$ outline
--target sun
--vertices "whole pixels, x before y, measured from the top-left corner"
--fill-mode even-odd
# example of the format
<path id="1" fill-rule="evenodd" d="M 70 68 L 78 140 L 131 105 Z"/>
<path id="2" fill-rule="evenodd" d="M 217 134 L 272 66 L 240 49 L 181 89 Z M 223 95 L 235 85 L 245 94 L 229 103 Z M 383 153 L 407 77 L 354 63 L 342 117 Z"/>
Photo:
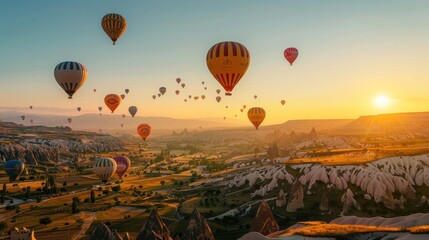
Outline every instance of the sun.
<path id="1" fill-rule="evenodd" d="M 391 99 L 385 96 L 378 96 L 374 101 L 375 105 L 379 107 L 384 107 L 388 105 L 391 101 Z"/>

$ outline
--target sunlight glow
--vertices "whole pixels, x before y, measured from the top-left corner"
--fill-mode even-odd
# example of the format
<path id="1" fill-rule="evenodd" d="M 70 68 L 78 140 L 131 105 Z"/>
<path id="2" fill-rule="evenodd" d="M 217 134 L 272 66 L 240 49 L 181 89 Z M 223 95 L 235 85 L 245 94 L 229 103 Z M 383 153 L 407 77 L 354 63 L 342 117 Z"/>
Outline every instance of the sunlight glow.
<path id="1" fill-rule="evenodd" d="M 388 105 L 391 101 L 391 99 L 385 96 L 378 96 L 374 101 L 375 105 L 379 107 L 384 107 Z"/>

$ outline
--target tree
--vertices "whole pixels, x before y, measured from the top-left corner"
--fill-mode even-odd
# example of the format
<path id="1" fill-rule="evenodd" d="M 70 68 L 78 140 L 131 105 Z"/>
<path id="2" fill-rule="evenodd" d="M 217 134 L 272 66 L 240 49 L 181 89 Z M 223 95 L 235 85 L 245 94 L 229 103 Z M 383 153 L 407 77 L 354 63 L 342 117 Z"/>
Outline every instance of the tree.
<path id="1" fill-rule="evenodd" d="M 39 221 L 39 223 L 45 225 L 45 226 L 53 221 L 48 217 L 43 217 L 45 218 L 41 218 Z"/>
<path id="2" fill-rule="evenodd" d="M 91 203 L 95 203 L 95 194 L 93 190 L 91 190 L 91 192 L 90 199 Z"/>
<path id="3" fill-rule="evenodd" d="M 160 180 L 160 184 L 163 186 L 164 186 L 166 182 L 164 181 L 166 180 L 162 180 L 161 182 Z"/>
<path id="4" fill-rule="evenodd" d="M 72 205 L 72 213 L 74 214 L 79 212 L 77 206 L 78 206 L 78 202 L 74 199 L 73 198 Z"/>
<path id="5" fill-rule="evenodd" d="M 65 187 L 67 186 L 67 182 L 65 180 L 63 183 L 64 188 Z"/>
<path id="6" fill-rule="evenodd" d="M 118 186 L 113 186 L 112 189 L 112 191 L 117 192 L 119 192 L 121 189 L 120 185 L 116 185 Z"/>
<path id="7" fill-rule="evenodd" d="M 5 182 L 3 185 L 3 195 L 6 195 L 7 190 L 7 186 Z"/>

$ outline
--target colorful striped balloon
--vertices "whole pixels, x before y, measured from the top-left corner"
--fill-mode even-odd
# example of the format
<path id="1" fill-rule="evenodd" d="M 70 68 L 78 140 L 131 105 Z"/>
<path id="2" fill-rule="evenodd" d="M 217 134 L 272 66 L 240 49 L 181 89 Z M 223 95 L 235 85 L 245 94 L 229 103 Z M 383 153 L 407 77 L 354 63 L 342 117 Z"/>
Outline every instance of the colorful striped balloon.
<path id="1" fill-rule="evenodd" d="M 226 92 L 225 95 L 232 95 L 231 92 L 243 76 L 248 68 L 250 61 L 250 55 L 248 51 L 245 46 L 237 42 L 221 42 L 216 44 L 209 49 L 206 59 L 207 65 L 210 71 L 216 80 L 222 85 Z"/>
<path id="2" fill-rule="evenodd" d="M 115 173 L 117 169 L 117 165 L 114 159 L 110 158 L 98 158 L 95 162 L 93 168 L 93 172 L 105 183 L 109 180 L 111 176 Z"/>
<path id="3" fill-rule="evenodd" d="M 81 64 L 77 62 L 70 61 L 66 61 L 59 64 L 55 67 L 54 72 L 54 76 L 57 82 L 69 96 L 68 98 L 71 99 L 75 92 L 85 83 L 87 75 L 87 71 L 85 67 Z"/>
<path id="4" fill-rule="evenodd" d="M 105 15 L 102 19 L 101 23 L 102 27 L 105 32 L 113 42 L 113 45 L 115 45 L 115 42 L 120 38 L 122 34 L 126 31 L 127 23 L 126 19 L 122 16 L 118 14 L 112 13 Z"/>
<path id="5" fill-rule="evenodd" d="M 262 108 L 258 107 L 254 107 L 249 109 L 247 114 L 249 119 L 255 127 L 257 129 L 263 121 L 266 115 L 265 110 Z"/>

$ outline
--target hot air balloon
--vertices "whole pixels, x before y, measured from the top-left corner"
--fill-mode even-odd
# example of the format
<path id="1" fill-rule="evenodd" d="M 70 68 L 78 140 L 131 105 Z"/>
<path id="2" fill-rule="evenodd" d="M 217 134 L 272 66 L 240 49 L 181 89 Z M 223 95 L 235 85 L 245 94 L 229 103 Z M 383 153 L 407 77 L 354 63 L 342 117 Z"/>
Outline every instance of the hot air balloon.
<path id="1" fill-rule="evenodd" d="M 249 65 L 250 61 L 250 55 L 248 51 L 245 46 L 237 42 L 221 42 L 216 44 L 209 49 L 206 59 L 207 65 L 210 71 L 216 80 L 222 85 L 226 92 L 225 95 L 232 95 L 231 92 L 236 85 L 240 80 L 245 73 Z"/>
<path id="2" fill-rule="evenodd" d="M 240 109 L 240 112 L 243 112 L 244 110 L 245 109 Z"/>
<path id="3" fill-rule="evenodd" d="M 203 86 L 205 83 L 203 80 L 202 82 Z"/>
<path id="4" fill-rule="evenodd" d="M 187 102 L 187 99 L 184 99 L 184 102 Z"/>
<path id="5" fill-rule="evenodd" d="M 190 95 L 187 97 L 190 99 L 193 97 Z"/>
<path id="6" fill-rule="evenodd" d="M 217 94 L 220 94 L 221 90 L 219 89 L 216 90 Z"/>
<path id="7" fill-rule="evenodd" d="M 95 162 L 93 168 L 93 172 L 102 180 L 105 184 L 116 171 L 117 169 L 117 165 L 114 159 L 110 158 L 98 158 Z M 101 133 L 101 128 L 100 131 Z"/>
<path id="8" fill-rule="evenodd" d="M 228 109 L 228 106 L 226 104 L 225 108 Z"/>
<path id="9" fill-rule="evenodd" d="M 5 171 L 9 177 L 10 181 L 12 181 L 16 180 L 24 170 L 25 168 L 25 164 L 20 160 L 9 160 L 5 163 L 4 168 L 5 166 Z"/>
<path id="10" fill-rule="evenodd" d="M 183 88 L 185 88 L 185 83 L 182 83 L 181 86 Z"/>
<path id="11" fill-rule="evenodd" d="M 57 82 L 64 90 L 68 95 L 68 99 L 72 99 L 73 94 L 85 83 L 87 75 L 87 71 L 85 67 L 81 64 L 77 62 L 67 61 L 59 64 L 55 67 L 54 72 L 54 76 Z"/>
<path id="12" fill-rule="evenodd" d="M 199 98 L 199 96 L 194 96 L 194 100 L 198 100 Z"/>
<path id="13" fill-rule="evenodd" d="M 102 113 L 99 113 L 99 116 L 102 116 Z"/>
<path id="14" fill-rule="evenodd" d="M 125 98 L 125 94 L 121 94 L 120 96 L 122 100 Z"/>
<path id="15" fill-rule="evenodd" d="M 77 107 L 77 111 L 81 112 L 79 111 L 81 111 L 81 107 Z"/>
<path id="16" fill-rule="evenodd" d="M 72 122 L 72 118 L 68 118 L 67 120 L 70 124 Z"/>
<path id="17" fill-rule="evenodd" d="M 206 97 L 207 96 L 203 95 L 200 97 L 204 100 Z"/>
<path id="18" fill-rule="evenodd" d="M 180 91 L 178 90 L 175 91 L 176 95 L 179 95 Z"/>
<path id="19" fill-rule="evenodd" d="M 204 87 L 205 90 L 207 90 L 207 87 Z"/>
<path id="20" fill-rule="evenodd" d="M 226 117 L 223 117 L 224 120 L 226 120 Z"/>
<path id="21" fill-rule="evenodd" d="M 218 97 L 217 95 L 216 100 L 218 103 L 221 101 L 221 97 L 219 96 Z"/>
<path id="22" fill-rule="evenodd" d="M 129 89 L 125 89 L 125 93 L 128 94 L 129 93 Z"/>
<path id="23" fill-rule="evenodd" d="M 244 110 L 245 109 L 248 107 L 245 105 L 242 106 Z"/>
<path id="24" fill-rule="evenodd" d="M 254 99 L 257 99 L 257 95 L 254 95 Z"/>
<path id="25" fill-rule="evenodd" d="M 176 78 L 176 81 L 179 85 L 181 81 L 181 79 L 180 78 Z"/>
<path id="26" fill-rule="evenodd" d="M 30 109 L 33 109 L 33 106 L 29 106 Z"/>
<path id="27" fill-rule="evenodd" d="M 125 118 L 126 115 L 124 114 L 122 114 L 122 118 Z"/>
<path id="28" fill-rule="evenodd" d="M 292 66 L 294 61 L 295 61 L 298 56 L 298 51 L 297 49 L 292 47 L 293 48 L 287 48 L 284 52 L 284 56 L 286 59 L 290 64 Z"/>
<path id="29" fill-rule="evenodd" d="M 96 89 L 93 89 L 93 92 L 96 92 Z"/>
<path id="30" fill-rule="evenodd" d="M 121 102 L 121 97 L 115 94 L 109 94 L 105 96 L 104 101 L 106 105 L 111 111 L 113 114 L 115 110 L 120 104 Z"/>
<path id="31" fill-rule="evenodd" d="M 22 114 L 21 118 L 24 122 L 25 119 L 25 116 L 23 115 Z"/>
<path id="32" fill-rule="evenodd" d="M 140 124 L 137 128 L 137 132 L 143 140 L 146 140 L 149 136 L 151 132 L 151 128 L 150 125 L 146 124 Z"/>
<path id="33" fill-rule="evenodd" d="M 138 110 L 136 106 L 130 106 L 128 110 L 129 110 L 129 112 L 133 118 L 135 116 Z"/>
<path id="34" fill-rule="evenodd" d="M 124 17 L 118 14 L 112 13 L 105 15 L 102 19 L 101 23 L 102 27 L 105 32 L 113 42 L 113 46 L 115 43 L 121 36 L 125 31 L 127 26 L 127 23 Z"/>
<path id="35" fill-rule="evenodd" d="M 98 109 L 101 113 L 102 110 L 102 107 L 100 106 L 99 105 Z"/>
<path id="36" fill-rule="evenodd" d="M 259 107 L 254 107 L 249 109 L 247 114 L 249 119 L 255 127 L 257 129 L 263 121 L 266 115 L 264 109 Z"/>
<path id="37" fill-rule="evenodd" d="M 281 104 L 284 105 L 285 105 L 286 101 L 285 100 L 281 100 Z"/>
<path id="38" fill-rule="evenodd" d="M 161 93 L 156 94 L 159 96 L 157 97 L 161 97 Z"/>
<path id="39" fill-rule="evenodd" d="M 122 179 L 122 177 L 129 168 L 131 164 L 131 162 L 129 158 L 125 156 L 117 156 L 113 158 L 115 161 L 117 165 L 116 174 L 120 177 L 118 178 Z"/>
<path id="40" fill-rule="evenodd" d="M 159 91 L 163 96 L 166 92 L 166 88 L 164 87 L 160 87 L 159 90 Z"/>
<path id="41" fill-rule="evenodd" d="M 234 116 L 237 117 L 237 115 Z"/>

